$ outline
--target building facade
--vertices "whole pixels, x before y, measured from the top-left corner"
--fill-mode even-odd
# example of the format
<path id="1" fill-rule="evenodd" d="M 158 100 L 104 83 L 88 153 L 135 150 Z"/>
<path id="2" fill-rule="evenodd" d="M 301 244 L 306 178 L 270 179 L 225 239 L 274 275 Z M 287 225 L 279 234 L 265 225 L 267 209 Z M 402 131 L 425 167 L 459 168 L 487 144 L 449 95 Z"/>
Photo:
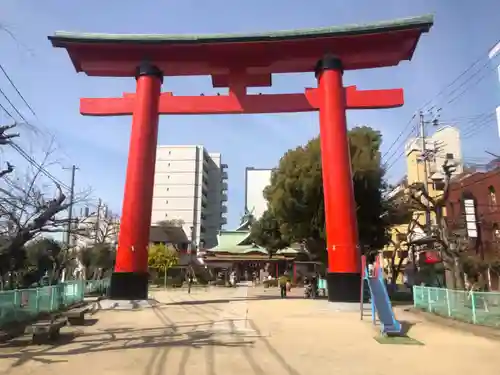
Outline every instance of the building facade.
<path id="1" fill-rule="evenodd" d="M 423 154 L 422 140 L 418 138 L 411 139 L 406 145 L 407 173 L 407 180 L 409 185 L 416 183 L 424 183 L 425 179 L 425 167 L 427 167 L 428 189 L 431 193 L 436 190 L 436 194 L 440 194 L 439 184 L 444 178 L 442 167 L 446 160 L 455 164 L 456 167 L 453 175 L 460 175 L 463 171 L 462 155 L 461 146 L 460 133 L 457 128 L 450 126 L 444 126 L 439 129 L 431 136 L 425 138 L 426 158 Z"/>
<path id="2" fill-rule="evenodd" d="M 454 163 L 456 170 L 452 173 L 456 176 L 463 172 L 462 156 L 460 134 L 457 128 L 450 126 L 444 126 L 436 131 L 432 136 L 425 138 L 425 155 L 422 146 L 422 140 L 418 138 L 410 139 L 405 146 L 407 169 L 407 174 L 387 196 L 387 198 L 397 200 L 401 199 L 407 187 L 418 183 L 427 185 L 427 191 L 431 197 L 438 197 L 443 193 L 445 177 L 441 166 L 446 162 Z M 383 250 L 384 257 L 398 264 L 401 258 L 405 266 L 408 262 L 406 246 L 399 246 L 403 243 L 413 242 L 427 237 L 426 233 L 418 226 L 414 222 L 425 225 L 427 220 L 430 219 L 430 224 L 435 223 L 435 218 L 432 214 L 421 211 L 415 211 L 412 218 L 407 218 L 408 222 L 400 222 L 392 226 L 390 231 L 391 241 Z M 398 281 L 402 283 L 402 276 L 398 275 Z M 425 176 L 427 172 L 427 183 Z"/>
<path id="3" fill-rule="evenodd" d="M 271 183 L 272 169 L 258 169 L 251 167 L 247 167 L 245 171 L 245 211 L 253 215 L 254 219 L 258 220 L 267 209 L 267 202 L 264 196 L 264 189 Z"/>
<path id="4" fill-rule="evenodd" d="M 469 237 L 469 251 L 490 262 L 497 263 L 500 258 L 500 196 L 500 162 L 493 162 L 486 171 L 470 173 L 455 179 L 450 186 L 450 193 L 447 205 L 447 219 L 450 229 L 455 233 L 459 233 Z M 491 289 L 497 290 L 499 288 L 498 275 L 494 272 L 488 272 L 488 279 Z M 475 221 L 477 229 L 473 237 L 468 235 L 467 221 Z M 474 206 L 473 216 L 469 208 L 466 215 L 465 200 L 472 201 Z"/>
<path id="5" fill-rule="evenodd" d="M 181 221 L 183 229 L 189 239 L 197 246 L 205 247 L 216 245 L 218 232 L 226 222 L 227 203 L 227 165 L 221 163 L 221 155 L 217 153 L 210 153 L 201 145 L 187 145 L 185 146 L 158 146 L 156 156 L 156 162 L 151 225 L 164 221 Z"/>

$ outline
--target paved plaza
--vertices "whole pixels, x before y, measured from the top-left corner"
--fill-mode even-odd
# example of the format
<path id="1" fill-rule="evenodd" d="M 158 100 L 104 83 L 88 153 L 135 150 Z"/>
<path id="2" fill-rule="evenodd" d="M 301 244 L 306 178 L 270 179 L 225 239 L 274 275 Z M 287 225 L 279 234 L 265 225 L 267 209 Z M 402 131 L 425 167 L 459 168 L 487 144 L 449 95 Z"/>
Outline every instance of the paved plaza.
<path id="1" fill-rule="evenodd" d="M 417 317 L 401 311 L 397 317 L 412 323 L 409 335 L 425 345 L 402 345 L 380 344 L 373 338 L 378 334 L 368 318 L 361 323 L 359 312 L 334 308 L 326 301 L 301 299 L 301 290 L 295 290 L 287 300 L 280 299 L 277 290 L 241 286 L 237 288 L 195 289 L 190 295 L 185 291 L 153 291 L 152 295 L 157 302 L 153 308 L 127 311 L 99 311 L 88 319 L 86 327 L 66 327 L 56 346 L 34 346 L 29 344 L 29 337 L 20 338 L 0 346 L 0 374 L 11 375 L 87 375 L 91 374 L 150 375 L 245 375 L 297 375 L 301 374 L 336 375 L 373 375 L 472 374 L 498 374 L 500 343 L 423 321 Z"/>

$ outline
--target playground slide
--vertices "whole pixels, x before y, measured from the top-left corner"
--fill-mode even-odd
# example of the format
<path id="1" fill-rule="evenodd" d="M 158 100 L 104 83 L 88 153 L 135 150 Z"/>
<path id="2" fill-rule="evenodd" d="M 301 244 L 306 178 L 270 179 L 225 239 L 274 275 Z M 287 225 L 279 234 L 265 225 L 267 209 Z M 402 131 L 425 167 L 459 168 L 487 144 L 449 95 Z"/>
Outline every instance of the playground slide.
<path id="1" fill-rule="evenodd" d="M 372 300 L 381 324 L 381 331 L 385 334 L 400 334 L 402 330 L 400 322 L 396 320 L 388 294 L 387 289 L 381 277 L 369 277 L 367 278 Z"/>

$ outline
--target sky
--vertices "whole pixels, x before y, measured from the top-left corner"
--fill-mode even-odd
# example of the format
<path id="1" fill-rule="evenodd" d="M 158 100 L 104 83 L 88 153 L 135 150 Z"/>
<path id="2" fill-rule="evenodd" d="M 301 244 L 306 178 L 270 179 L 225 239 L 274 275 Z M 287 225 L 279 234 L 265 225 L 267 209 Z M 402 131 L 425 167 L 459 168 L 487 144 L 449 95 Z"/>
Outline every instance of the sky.
<path id="1" fill-rule="evenodd" d="M 131 117 L 84 117 L 79 114 L 79 97 L 113 97 L 135 90 L 135 81 L 131 79 L 89 77 L 76 73 L 65 51 L 52 48 L 46 37 L 58 31 L 117 33 L 157 33 L 180 34 L 264 32 L 371 22 L 433 13 L 436 22 L 430 33 L 422 36 L 412 61 L 389 68 L 345 72 L 345 85 L 356 84 L 360 89 L 405 88 L 405 107 L 385 110 L 349 111 L 348 126 L 367 125 L 381 131 L 383 138 L 382 152 L 390 166 L 387 176 L 393 180 L 403 177 L 406 165 L 400 155 L 407 132 L 390 148 L 417 111 L 428 102 L 441 109 L 440 120 L 444 123 L 452 122 L 470 136 L 464 139 L 462 147 L 466 160 L 479 161 L 489 157 L 484 151 L 500 152 L 498 131 L 492 117 L 486 117 L 486 122 L 469 123 L 471 116 L 492 113 L 500 101 L 500 85 L 495 71 L 486 59 L 488 51 L 500 38 L 500 13 L 497 0 L 318 0 L 313 3 L 301 0 L 263 0 L 241 1 L 219 0 L 141 0 L 105 0 L 68 1 L 56 0 L 2 0 L 0 4 L 0 63 L 36 114 L 32 114 L 4 77 L 0 77 L 0 86 L 28 121 L 30 126 L 22 126 L 20 144 L 38 161 L 53 136 L 51 159 L 58 160 L 48 167 L 53 175 L 69 184 L 70 172 L 62 167 L 79 166 L 76 178 L 77 191 L 91 185 L 94 195 L 106 202 L 116 213 L 121 210 L 131 122 Z M 159 144 L 201 144 L 211 152 L 221 152 L 223 160 L 229 167 L 228 229 L 237 225 L 244 208 L 244 167 L 273 168 L 286 151 L 304 143 L 319 133 L 317 113 L 300 114 L 272 115 L 166 116 L 160 119 Z M 162 90 L 179 95 L 213 94 L 209 77 L 166 78 Z M 317 86 L 312 73 L 273 76 L 273 88 L 263 92 L 303 92 L 304 88 Z M 467 85 L 454 87 L 448 85 L 475 61 L 478 72 Z M 0 160 L 22 161 L 8 148 L 0 153 Z M 9 118 L 2 113 L 0 121 L 8 124 Z"/>

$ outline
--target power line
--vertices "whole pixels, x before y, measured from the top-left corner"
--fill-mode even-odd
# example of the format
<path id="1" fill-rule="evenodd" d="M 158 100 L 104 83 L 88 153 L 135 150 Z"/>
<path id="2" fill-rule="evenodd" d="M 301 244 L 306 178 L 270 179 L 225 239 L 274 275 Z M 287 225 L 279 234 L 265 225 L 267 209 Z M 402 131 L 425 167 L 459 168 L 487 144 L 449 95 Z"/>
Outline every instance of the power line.
<path id="1" fill-rule="evenodd" d="M 391 145 L 386 153 L 384 153 L 383 158 L 389 153 L 403 135 L 410 125 L 418 112 L 431 104 L 439 97 L 446 93 L 447 90 L 458 82 L 480 63 L 487 55 L 488 51 L 500 42 L 500 39 L 487 49 L 486 53 L 483 53 L 453 80 L 444 87 L 435 95 L 421 106 L 412 117 L 406 126 L 401 131 L 395 141 Z M 485 68 L 489 62 L 484 64 L 481 68 L 460 85 L 447 94 L 449 96 L 465 85 L 467 83 L 475 76 Z M 396 151 L 393 152 L 388 159 L 388 162 L 396 154 L 398 149 L 408 140 L 410 135 L 409 133 L 400 145 L 396 147 Z M 448 104 L 454 102 L 468 90 L 466 89 L 450 100 Z M 405 152 L 399 153 L 395 161 Z M 486 76 L 482 76 L 475 84 L 476 84 Z M 396 163 L 392 163 L 389 168 L 391 167 Z"/>
<path id="2" fill-rule="evenodd" d="M 495 71 L 495 67 L 491 67 L 482 75 L 477 79 L 467 86 L 465 86 L 464 90 L 463 90 L 456 95 L 450 99 L 449 99 L 445 105 L 447 105 L 451 104 L 461 98 L 465 93 L 469 92 L 472 88 L 476 86 L 482 81 L 490 74 Z M 476 73 L 469 77 L 470 79 L 467 81 L 463 83 L 465 84 L 470 83 L 472 78 L 478 75 L 483 69 L 481 69 L 476 72 Z M 484 66 L 485 67 L 490 64 L 489 60 Z M 450 97 L 453 93 L 453 92 L 449 94 Z M 463 86 L 462 84 L 459 88 Z"/>
<path id="3" fill-rule="evenodd" d="M 15 121 L 15 119 L 11 113 L 0 103 L 0 109 L 2 109 L 11 119 Z"/>
<path id="4" fill-rule="evenodd" d="M 15 84 L 6 71 L 0 63 L 0 69 L 3 73 L 9 82 L 15 90 L 24 103 L 35 117 L 37 117 L 36 113 L 26 100 L 20 91 Z"/>
<path id="5" fill-rule="evenodd" d="M 11 142 L 10 145 L 12 147 L 26 160 L 33 166 L 36 168 L 43 174 L 51 180 L 56 184 L 64 188 L 70 192 L 71 188 L 54 176 L 41 165 L 37 163 L 34 159 L 25 152 L 21 147 L 16 144 Z"/>
<path id="6" fill-rule="evenodd" d="M 383 158 L 389 153 L 392 148 L 399 140 L 404 133 L 412 123 L 415 118 L 417 113 L 416 112 L 401 131 L 398 136 L 395 140 L 389 147 L 387 151 L 382 155 L 382 159 Z"/>
<path id="7" fill-rule="evenodd" d="M 438 97 L 445 93 L 448 88 L 452 86 L 457 82 L 470 71 L 486 57 L 487 59 L 487 53 L 496 45 L 500 42 L 500 40 L 498 40 L 490 46 L 484 53 L 481 53 L 481 55 L 451 82 L 448 84 L 442 89 L 432 98 L 425 103 L 421 108 L 426 107 L 431 104 Z"/>
<path id="8" fill-rule="evenodd" d="M 0 87 L 0 93 L 6 100 L 14 110 L 25 123 L 27 123 L 28 122 L 17 108 L 11 101 L 2 89 Z"/>

